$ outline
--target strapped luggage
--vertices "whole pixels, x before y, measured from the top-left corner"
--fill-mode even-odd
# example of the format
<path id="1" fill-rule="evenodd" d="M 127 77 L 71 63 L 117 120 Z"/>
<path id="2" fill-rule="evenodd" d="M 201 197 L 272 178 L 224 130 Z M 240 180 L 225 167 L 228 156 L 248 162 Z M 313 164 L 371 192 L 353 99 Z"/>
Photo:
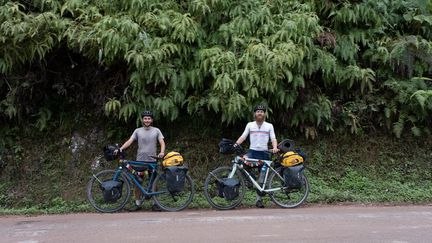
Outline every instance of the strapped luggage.
<path id="1" fill-rule="evenodd" d="M 180 153 L 172 151 L 173 152 L 170 152 L 164 156 L 164 159 L 162 163 L 164 167 L 176 166 L 180 166 L 183 165 L 184 161 L 184 160 Z"/>

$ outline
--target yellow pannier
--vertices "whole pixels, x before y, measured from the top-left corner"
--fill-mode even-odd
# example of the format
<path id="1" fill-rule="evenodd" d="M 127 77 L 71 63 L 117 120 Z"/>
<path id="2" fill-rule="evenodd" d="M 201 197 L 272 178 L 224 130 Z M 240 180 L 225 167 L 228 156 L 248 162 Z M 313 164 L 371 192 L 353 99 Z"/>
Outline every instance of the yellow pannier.
<path id="1" fill-rule="evenodd" d="M 164 156 L 163 165 L 165 167 L 175 166 L 179 166 L 183 165 L 183 162 L 184 160 L 180 153 L 176 152 L 170 152 Z"/>
<path id="2" fill-rule="evenodd" d="M 304 158 L 297 153 L 293 151 L 288 151 L 290 152 L 287 152 L 283 155 L 281 164 L 285 167 L 291 167 L 300 164 L 304 162 Z"/>

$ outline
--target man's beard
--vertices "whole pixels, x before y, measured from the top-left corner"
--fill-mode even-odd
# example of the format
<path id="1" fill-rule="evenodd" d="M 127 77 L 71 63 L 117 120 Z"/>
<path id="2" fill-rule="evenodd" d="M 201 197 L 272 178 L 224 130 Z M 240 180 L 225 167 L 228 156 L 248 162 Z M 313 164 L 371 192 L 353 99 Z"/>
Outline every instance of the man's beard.
<path id="1" fill-rule="evenodd" d="M 264 117 L 265 119 L 264 115 L 257 115 L 256 117 L 255 115 L 255 120 L 259 122 L 260 122 L 264 121 Z"/>
<path id="2" fill-rule="evenodd" d="M 143 126 L 147 128 L 151 126 L 152 124 L 153 123 L 149 123 L 147 126 L 146 123 L 143 122 L 143 124 L 142 122 Z"/>

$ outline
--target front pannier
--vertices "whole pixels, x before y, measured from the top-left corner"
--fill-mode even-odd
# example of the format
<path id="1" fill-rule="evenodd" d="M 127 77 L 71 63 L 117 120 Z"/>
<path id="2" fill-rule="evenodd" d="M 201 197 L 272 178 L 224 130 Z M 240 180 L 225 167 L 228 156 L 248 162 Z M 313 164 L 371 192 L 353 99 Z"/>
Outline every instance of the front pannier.
<path id="1" fill-rule="evenodd" d="M 181 166 L 172 166 L 166 168 L 166 175 L 167 189 L 171 194 L 177 193 L 183 191 L 187 172 L 188 168 Z"/>
<path id="2" fill-rule="evenodd" d="M 238 179 L 232 178 L 225 178 L 217 180 L 218 192 L 219 197 L 224 198 L 227 200 L 233 200 L 239 196 L 239 191 L 240 183 Z"/>
<path id="3" fill-rule="evenodd" d="M 303 164 L 284 168 L 283 175 L 285 183 L 285 186 L 289 189 L 299 189 L 302 187 L 303 183 L 303 172 L 304 168 Z"/>
<path id="4" fill-rule="evenodd" d="M 102 192 L 104 200 L 107 203 L 115 203 L 122 195 L 122 191 L 123 181 L 107 180 L 102 183 L 100 187 L 101 187 Z"/>

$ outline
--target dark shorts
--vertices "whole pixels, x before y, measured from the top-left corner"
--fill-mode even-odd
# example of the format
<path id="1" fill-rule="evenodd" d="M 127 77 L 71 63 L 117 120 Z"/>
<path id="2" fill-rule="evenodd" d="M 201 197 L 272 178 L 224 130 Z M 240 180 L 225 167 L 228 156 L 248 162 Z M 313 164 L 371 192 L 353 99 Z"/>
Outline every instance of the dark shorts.
<path id="1" fill-rule="evenodd" d="M 250 149 L 249 149 L 246 155 L 248 158 L 264 160 L 271 160 L 270 152 L 264 151 L 258 151 Z"/>

